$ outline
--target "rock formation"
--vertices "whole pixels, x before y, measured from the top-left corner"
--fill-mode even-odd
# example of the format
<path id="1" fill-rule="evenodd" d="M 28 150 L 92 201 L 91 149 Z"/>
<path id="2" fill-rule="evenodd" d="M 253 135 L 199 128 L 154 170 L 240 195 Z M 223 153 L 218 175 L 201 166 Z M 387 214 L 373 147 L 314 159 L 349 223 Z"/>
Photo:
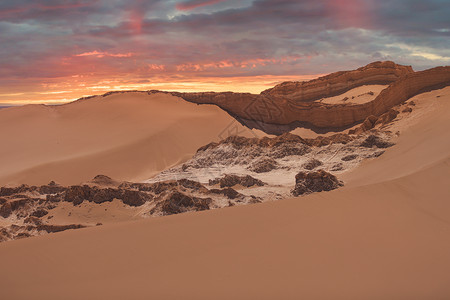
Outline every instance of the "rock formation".
<path id="1" fill-rule="evenodd" d="M 343 185 L 343 183 L 338 180 L 337 177 L 323 170 L 317 170 L 319 171 L 305 172 L 300 172 L 295 176 L 296 184 L 292 192 L 293 195 L 296 196 L 317 192 L 328 191 L 335 189 Z"/>
<path id="2" fill-rule="evenodd" d="M 385 85 L 392 83 L 406 75 L 414 72 L 410 66 L 402 66 L 389 61 L 383 62 L 375 62 L 368 65 L 352 71 L 344 71 L 338 72 L 309 81 L 305 82 L 284 82 L 262 93 L 275 97 L 281 97 L 296 102 L 308 102 L 317 100 L 322 98 L 331 97 L 344 93 L 359 86 L 366 85 L 372 85 L 376 84 Z"/>
<path id="3" fill-rule="evenodd" d="M 131 209 L 141 207 L 136 211 L 140 211 L 147 215 L 168 215 L 192 211 L 199 211 L 214 208 L 233 205 L 259 202 L 259 198 L 244 195 L 229 187 L 222 189 L 214 189 L 210 190 L 201 183 L 186 179 L 174 180 L 152 183 L 117 182 L 106 176 L 100 175 L 84 184 L 65 187 L 52 182 L 48 185 L 38 186 L 23 185 L 16 187 L 7 187 L 0 188 L 0 218 L 4 219 L 0 228 L 0 242 L 37 235 L 87 227 L 94 224 L 73 224 L 65 225 L 52 223 L 52 210 L 61 205 L 65 208 L 64 202 L 72 203 L 74 208 L 84 209 L 79 205 L 86 201 L 94 205 L 111 202 L 115 200 L 121 201 Z M 229 186 L 231 181 L 235 181 L 244 186 L 262 185 L 262 182 L 249 176 L 239 177 L 230 176 L 219 180 L 222 186 Z"/>
<path id="4" fill-rule="evenodd" d="M 160 93 L 166 93 L 197 104 L 212 104 L 218 106 L 233 116 L 240 122 L 250 128 L 257 128 L 265 132 L 278 135 L 292 130 L 297 127 L 307 127 L 320 132 L 346 128 L 362 122 L 370 116 L 379 117 L 395 106 L 418 94 L 450 85 L 450 66 L 435 68 L 415 73 L 410 66 L 399 65 L 389 61 L 371 63 L 356 70 L 336 72 L 310 81 L 302 82 L 284 82 L 264 91 L 259 94 L 224 92 L 199 92 L 195 93 L 167 92 L 157 90 L 141 91 L 149 94 Z M 347 103 L 341 104 L 332 104 L 322 103 L 316 100 L 339 95 L 357 87 L 372 84 L 390 85 L 373 100 L 362 104 Z M 104 97 L 114 94 L 140 91 L 112 91 L 103 95 Z M 79 101 L 85 101 L 91 97 L 80 98 Z"/>
<path id="5" fill-rule="evenodd" d="M 215 179 L 214 180 L 210 180 L 209 183 L 211 185 L 219 184 L 221 188 L 230 187 L 232 187 L 236 185 L 240 185 L 246 187 L 258 186 L 262 186 L 266 184 L 265 183 L 249 175 L 244 176 L 232 175 L 226 174 L 224 177 Z"/>
<path id="6" fill-rule="evenodd" d="M 164 215 L 168 215 L 177 214 L 189 211 L 197 211 L 208 210 L 212 200 L 211 198 L 202 198 L 194 197 L 175 191 L 166 196 L 164 200 L 158 203 L 151 213 L 160 212 Z"/>
<path id="7" fill-rule="evenodd" d="M 319 160 L 312 158 L 302 165 L 303 168 L 307 170 L 312 170 L 318 167 L 324 165 L 322 164 L 324 163 Z"/>
<path id="8" fill-rule="evenodd" d="M 420 93 L 450 85 L 450 67 L 439 67 L 419 72 L 414 72 L 411 67 L 398 65 L 392 62 L 376 62 L 353 71 L 338 72 L 307 82 L 285 82 L 265 91 L 258 95 L 246 93 L 216 93 L 212 92 L 202 93 L 170 93 L 188 101 L 203 104 L 213 104 L 217 105 L 237 118 L 241 122 L 252 128 L 257 128 L 267 132 L 279 134 L 280 130 L 288 131 L 298 126 L 302 126 L 325 130 L 333 128 L 345 128 L 364 121 L 367 117 L 372 116 L 378 117 L 387 112 L 393 107 Z M 369 84 L 391 84 L 373 100 L 363 104 L 327 104 L 313 101 L 322 98 L 337 95 L 359 86 Z"/>
<path id="9" fill-rule="evenodd" d="M 224 92 L 201 92 L 193 93 L 167 92 L 156 90 L 144 91 L 149 94 L 166 93 L 199 104 L 212 104 L 218 106 L 232 115 L 240 122 L 250 128 L 257 128 L 265 132 L 278 135 L 298 127 L 307 127 L 317 131 L 326 131 L 347 128 L 364 121 L 370 116 L 379 117 L 395 106 L 418 94 L 450 85 L 450 66 L 435 68 L 415 73 L 410 66 L 399 65 L 389 61 L 371 63 L 356 70 L 336 72 L 310 81 L 302 82 L 284 82 L 264 91 L 259 94 Z M 373 100 L 362 104 L 347 103 L 341 104 L 332 104 L 322 103 L 316 100 L 339 95 L 357 87 L 372 84 L 390 85 Z M 113 91 L 103 95 L 104 97 L 113 94 L 139 91 Z M 78 99 L 83 102 L 91 97 Z"/>

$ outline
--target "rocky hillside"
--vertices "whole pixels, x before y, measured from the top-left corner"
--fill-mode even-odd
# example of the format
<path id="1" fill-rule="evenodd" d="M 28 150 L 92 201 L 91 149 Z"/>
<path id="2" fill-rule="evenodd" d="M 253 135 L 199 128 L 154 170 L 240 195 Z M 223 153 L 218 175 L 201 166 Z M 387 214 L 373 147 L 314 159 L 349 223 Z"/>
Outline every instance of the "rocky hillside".
<path id="1" fill-rule="evenodd" d="M 78 185 L 62 186 L 54 182 L 39 186 L 22 185 L 14 187 L 0 187 L 0 242 L 72 229 L 101 225 L 105 216 L 126 215 L 125 220 L 155 216 L 160 216 L 249 204 L 282 199 L 286 197 L 331 190 L 344 185 L 335 177 L 346 170 L 352 169 L 365 159 L 378 157 L 383 154 L 385 149 L 394 145 L 390 141 L 391 134 L 373 129 L 358 135 L 338 134 L 332 136 L 307 139 L 288 133 L 275 137 L 251 138 L 232 136 L 217 143 L 211 143 L 200 148 L 195 156 L 185 163 L 165 171 L 148 181 L 141 183 L 116 181 L 104 175 L 98 175 L 91 181 Z"/>

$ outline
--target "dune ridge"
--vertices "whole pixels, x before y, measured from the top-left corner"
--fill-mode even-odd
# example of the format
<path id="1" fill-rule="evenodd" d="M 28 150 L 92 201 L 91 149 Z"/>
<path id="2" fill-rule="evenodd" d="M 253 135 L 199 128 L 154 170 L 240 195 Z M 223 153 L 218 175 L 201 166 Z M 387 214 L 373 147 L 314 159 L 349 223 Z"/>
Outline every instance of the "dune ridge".
<path id="1" fill-rule="evenodd" d="M 0 185 L 13 184 L 45 184 L 52 180 L 65 184 L 77 184 L 90 179 L 99 174 L 106 174 L 122 180 L 142 180 L 167 168 L 190 158 L 199 147 L 214 140 L 218 140 L 238 131 L 241 135 L 254 136 L 261 133 L 248 130 L 219 108 L 211 105 L 199 106 L 170 95 L 158 93 L 149 95 L 145 92 L 131 92 L 125 94 L 113 93 L 105 97 L 100 96 L 59 106 L 31 105 L 2 109 L 0 113 L 0 134 L 2 138 L 2 146 L 0 150 Z"/>

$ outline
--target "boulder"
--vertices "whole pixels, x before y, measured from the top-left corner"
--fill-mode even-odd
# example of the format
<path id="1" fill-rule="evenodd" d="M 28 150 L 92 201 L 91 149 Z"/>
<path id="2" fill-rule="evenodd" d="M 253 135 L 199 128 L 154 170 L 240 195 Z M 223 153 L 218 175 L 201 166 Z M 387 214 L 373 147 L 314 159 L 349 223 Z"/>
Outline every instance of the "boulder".
<path id="1" fill-rule="evenodd" d="M 375 125 L 382 125 L 387 124 L 391 122 L 396 118 L 399 113 L 397 110 L 391 109 L 385 113 L 380 116 L 376 122 Z"/>
<path id="2" fill-rule="evenodd" d="M 0 208 L 0 216 L 4 218 L 5 218 L 9 217 L 12 213 L 12 211 L 11 204 L 7 202 L 8 203 L 4 203 Z"/>
<path id="3" fill-rule="evenodd" d="M 58 184 L 53 181 L 52 181 L 47 185 L 43 185 L 38 188 L 39 193 L 42 194 L 55 194 L 60 193 L 66 190 L 66 188 Z"/>
<path id="4" fill-rule="evenodd" d="M 403 109 L 402 112 L 405 113 L 411 113 L 412 112 L 412 108 L 411 107 L 407 107 Z"/>
<path id="5" fill-rule="evenodd" d="M 168 195 L 164 201 L 158 205 L 160 208 L 163 215 L 169 215 L 181 213 L 189 211 L 197 211 L 208 210 L 212 200 L 211 198 L 202 198 L 192 197 L 176 191 Z"/>
<path id="6" fill-rule="evenodd" d="M 312 170 L 318 167 L 323 165 L 323 163 L 319 160 L 315 159 L 311 159 L 302 165 L 302 169 L 303 168 L 307 170 Z"/>
<path id="7" fill-rule="evenodd" d="M 272 158 L 268 157 L 262 157 L 251 164 L 248 168 L 248 170 L 249 170 L 256 173 L 264 173 L 269 172 L 279 167 L 278 163 Z"/>
<path id="8" fill-rule="evenodd" d="M 91 199 L 91 189 L 88 185 L 85 185 L 81 186 L 72 186 L 68 187 L 65 193 L 64 201 L 68 202 L 72 202 L 75 205 L 81 204 L 84 200 L 88 200 Z"/>
<path id="9" fill-rule="evenodd" d="M 394 145 L 394 143 L 387 141 L 384 139 L 376 135 L 370 135 L 359 145 L 362 147 L 371 148 L 375 146 L 375 147 L 382 148 L 386 148 L 390 147 Z"/>
<path id="10" fill-rule="evenodd" d="M 306 172 L 301 171 L 295 176 L 296 184 L 292 191 L 292 195 L 297 196 L 316 192 L 329 191 L 343 186 L 343 183 L 337 179 L 337 177 L 323 170 L 316 170 L 318 171 Z"/>
<path id="11" fill-rule="evenodd" d="M 215 179 L 214 180 L 210 180 L 209 183 L 211 185 L 219 184 L 221 188 L 230 187 L 234 186 L 239 184 L 245 187 L 258 186 L 264 186 L 265 184 L 264 182 L 249 175 L 243 176 L 225 174 L 224 177 Z"/>
<path id="12" fill-rule="evenodd" d="M 140 206 L 144 204 L 146 202 L 152 199 L 151 195 L 144 192 L 128 190 L 122 190 L 122 194 L 120 198 L 122 199 L 123 203 L 128 205 L 131 206 Z"/>
<path id="13" fill-rule="evenodd" d="M 40 218 L 48 214 L 48 210 L 47 212 L 46 210 L 42 208 L 38 208 L 38 209 L 34 211 L 31 215 L 31 216 L 35 217 Z"/>

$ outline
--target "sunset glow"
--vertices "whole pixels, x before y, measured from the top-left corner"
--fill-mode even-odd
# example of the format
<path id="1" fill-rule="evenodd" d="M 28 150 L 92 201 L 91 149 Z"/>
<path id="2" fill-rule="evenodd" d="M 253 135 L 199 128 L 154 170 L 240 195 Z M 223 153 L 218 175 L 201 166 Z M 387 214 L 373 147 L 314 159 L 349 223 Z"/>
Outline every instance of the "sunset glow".
<path id="1" fill-rule="evenodd" d="M 86 95 L 99 94 L 110 90 L 151 89 L 182 91 L 229 91 L 258 93 L 284 80 L 306 80 L 340 70 L 348 70 L 378 60 L 392 60 L 401 64 L 411 65 L 417 70 L 448 64 L 450 53 L 448 41 L 450 36 L 449 3 L 443 0 L 423 1 L 396 0 L 388 5 L 383 2 L 371 0 L 331 0 L 309 1 L 271 0 L 182 0 L 155 1 L 133 0 L 129 1 L 81 0 L 22 0 L 0 2 L 0 105 L 31 103 L 57 103 L 70 101 Z"/>

